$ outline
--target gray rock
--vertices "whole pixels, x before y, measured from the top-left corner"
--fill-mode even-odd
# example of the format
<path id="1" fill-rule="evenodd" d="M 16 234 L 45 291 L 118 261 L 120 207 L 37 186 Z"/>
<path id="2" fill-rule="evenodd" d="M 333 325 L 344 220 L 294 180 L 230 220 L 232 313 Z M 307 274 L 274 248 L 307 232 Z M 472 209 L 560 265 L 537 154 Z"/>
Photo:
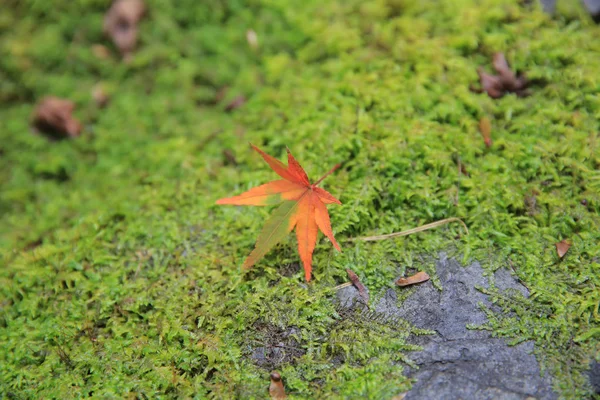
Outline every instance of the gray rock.
<path id="1" fill-rule="evenodd" d="M 600 362 L 596 361 L 594 361 L 590 364 L 590 368 L 588 372 L 589 381 L 592 386 L 594 390 L 595 394 L 600 394 Z"/>
<path id="2" fill-rule="evenodd" d="M 496 288 L 502 291 L 515 290 L 521 293 L 525 297 L 529 297 L 529 293 L 528 289 L 517 281 L 516 279 L 507 268 L 500 268 L 494 273 L 493 278 L 493 283 Z"/>
<path id="3" fill-rule="evenodd" d="M 592 17 L 598 23 L 600 19 L 600 0 L 583 0 L 584 5 Z M 542 7 L 545 12 L 550 14 L 554 14 L 556 7 L 556 0 L 540 0 Z"/>
<path id="4" fill-rule="evenodd" d="M 337 291 L 336 295 L 338 303 L 344 308 L 348 309 L 358 307 L 365 307 L 365 302 L 357 288 L 353 286 L 347 286 Z M 368 294 L 368 288 L 367 291 Z"/>
<path id="5" fill-rule="evenodd" d="M 556 0 L 540 0 L 543 9 L 546 13 L 553 14 L 555 10 L 556 6 Z"/>
<path id="6" fill-rule="evenodd" d="M 408 375 L 417 380 L 405 399 L 526 399 L 532 397 L 536 399 L 554 399 L 558 396 L 551 390 L 551 377 L 541 375 L 539 366 L 533 352 L 534 346 L 531 341 L 510 347 L 502 338 L 492 338 L 487 331 L 466 329 L 467 324 L 479 325 L 486 322 L 486 316 L 478 307 L 479 302 L 491 307 L 488 297 L 477 290 L 477 286 L 488 288 L 491 282 L 497 289 L 517 291 L 527 296 L 529 292 L 506 270 L 500 270 L 488 278 L 484 276 L 484 271 L 477 262 L 465 268 L 455 261 L 446 259 L 443 255 L 435 268 L 443 288 L 441 292 L 432 286 L 431 280 L 413 288 L 414 292 L 399 308 L 396 304 L 396 291 L 390 288 L 375 306 L 375 310 L 391 317 L 402 317 L 418 327 L 435 331 L 435 335 L 417 336 L 414 343 L 423 346 L 423 351 L 414 353 L 412 357 L 419 369 L 408 369 Z"/>
<path id="7" fill-rule="evenodd" d="M 585 6 L 592 16 L 597 17 L 595 16 L 600 16 L 600 0 L 583 0 L 583 2 Z"/>

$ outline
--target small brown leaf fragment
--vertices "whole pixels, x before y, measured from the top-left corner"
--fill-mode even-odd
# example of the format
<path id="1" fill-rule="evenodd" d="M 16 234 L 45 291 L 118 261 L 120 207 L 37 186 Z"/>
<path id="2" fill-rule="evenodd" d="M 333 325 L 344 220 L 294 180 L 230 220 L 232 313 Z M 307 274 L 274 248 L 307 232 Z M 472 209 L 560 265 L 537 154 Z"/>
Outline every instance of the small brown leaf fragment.
<path id="1" fill-rule="evenodd" d="M 571 246 L 571 242 L 570 244 L 566 239 L 560 242 L 556 243 L 555 244 L 558 256 L 562 259 L 565 255 Z"/>
<path id="2" fill-rule="evenodd" d="M 256 49 L 258 48 L 258 38 L 256 32 L 253 30 L 251 29 L 246 32 L 246 37 L 247 41 L 251 48 Z"/>
<path id="3" fill-rule="evenodd" d="M 498 75 L 492 75 L 485 72 L 481 67 L 477 69 L 483 91 L 487 92 L 488 96 L 495 99 L 502 97 L 507 93 L 514 93 L 521 98 L 529 95 L 527 88 L 528 82 L 525 76 L 522 74 L 517 75 L 510 67 L 503 53 L 496 53 L 493 57 L 493 66 Z"/>
<path id="4" fill-rule="evenodd" d="M 510 68 L 506 59 L 503 53 L 495 53 L 493 57 L 493 66 L 497 73 L 502 85 L 508 88 L 513 88 L 516 78 L 515 74 Z"/>
<path id="5" fill-rule="evenodd" d="M 400 278 L 396 281 L 396 285 L 401 286 L 407 286 L 427 281 L 431 278 L 429 276 L 425 271 L 421 271 L 409 277 L 405 278 Z"/>
<path id="6" fill-rule="evenodd" d="M 367 306 L 369 301 L 369 296 L 368 291 L 365 286 L 361 283 L 359 277 L 351 270 L 350 269 L 346 269 L 346 271 L 350 280 L 354 286 L 358 289 L 360 295 L 364 301 Z"/>
<path id="7" fill-rule="evenodd" d="M 94 100 L 97 106 L 101 108 L 105 107 L 110 99 L 103 85 L 101 84 L 96 84 L 92 89 L 92 97 Z"/>
<path id="8" fill-rule="evenodd" d="M 129 59 L 137 43 L 138 31 L 138 23 L 145 13 L 145 3 L 141 0 L 115 0 L 105 16 L 104 23 L 104 31 L 113 41 L 115 45 L 119 50 L 125 60 Z"/>
<path id="9" fill-rule="evenodd" d="M 272 399 L 277 400 L 282 400 L 287 398 L 280 374 L 276 371 L 273 371 L 270 376 L 271 382 L 269 388 L 269 393 Z"/>
<path id="10" fill-rule="evenodd" d="M 460 173 L 465 176 L 470 177 L 470 175 L 465 165 L 459 158 L 457 161 L 457 165 Z"/>
<path id="11" fill-rule="evenodd" d="M 495 99 L 503 97 L 505 93 L 504 88 L 501 81 L 499 77 L 484 72 L 482 68 L 478 68 L 478 73 L 480 78 L 480 82 L 483 89 L 483 91 L 487 92 L 488 96 Z"/>
<path id="12" fill-rule="evenodd" d="M 246 101 L 245 97 L 240 95 L 240 96 L 235 97 L 225 108 L 225 112 L 230 112 L 244 105 Z"/>
<path id="13" fill-rule="evenodd" d="M 486 117 L 482 117 L 479 122 L 479 129 L 482 136 L 484 140 L 484 142 L 487 148 L 491 147 L 492 145 L 491 130 L 492 129 L 490 120 Z"/>
<path id="14" fill-rule="evenodd" d="M 39 131 L 51 137 L 58 139 L 69 137 L 78 137 L 82 128 L 80 122 L 73 117 L 72 113 L 75 107 L 74 103 L 68 100 L 52 96 L 49 96 L 42 99 L 35 108 L 32 119 L 33 126 Z"/>

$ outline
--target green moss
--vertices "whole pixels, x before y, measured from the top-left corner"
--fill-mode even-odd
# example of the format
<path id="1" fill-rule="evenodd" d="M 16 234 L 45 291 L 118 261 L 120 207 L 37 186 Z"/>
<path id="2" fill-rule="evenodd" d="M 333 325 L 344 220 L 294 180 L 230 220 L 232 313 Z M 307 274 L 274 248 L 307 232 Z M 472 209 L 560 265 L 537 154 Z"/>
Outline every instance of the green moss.
<path id="1" fill-rule="evenodd" d="M 266 340 L 256 328 L 261 323 L 283 329 L 295 326 L 303 355 L 279 366 L 288 391 L 298 397 L 383 398 L 408 390 L 411 382 L 402 376 L 402 364 L 411 356 L 405 340 L 413 328 L 394 329 L 339 315 L 332 304 L 332 287 L 346 280 L 345 268 L 352 268 L 376 296 L 409 266 L 434 273 L 434 255 L 447 250 L 464 261 L 480 260 L 489 271 L 511 266 L 532 292 L 531 300 L 496 298 L 508 313 L 490 316 L 489 330 L 518 340 L 535 340 L 544 367 L 555 373 L 555 387 L 565 397 L 581 398 L 590 394 L 581 374 L 590 358 L 599 358 L 600 250 L 600 165 L 598 52 L 597 29 L 579 8 L 564 9 L 553 19 L 534 7 L 499 0 L 431 2 L 400 0 L 311 2 L 275 1 L 148 1 L 150 13 L 140 26 L 141 46 L 130 64 L 95 58 L 91 46 L 108 43 L 101 35 L 101 19 L 110 1 L 13 2 L 1 16 L 0 59 L 0 250 L 3 256 L 0 277 L 0 393 L 7 397 L 169 397 L 264 398 L 270 372 L 253 364 L 250 355 L 257 341 Z M 313 178 L 340 161 L 343 167 L 323 183 L 344 205 L 330 208 L 335 235 L 344 245 L 340 254 L 322 239 L 315 252 L 313 282 L 305 284 L 302 273 L 280 275 L 299 261 L 292 235 L 249 272 L 239 269 L 270 210 L 214 206 L 214 201 L 272 179 L 274 175 L 249 148 L 249 141 L 280 157 L 288 145 Z M 74 99 L 86 133 L 76 141 L 52 142 L 30 132 L 29 118 L 36 100 L 49 93 Z M 488 70 L 493 52 L 504 51 L 512 65 L 532 79 L 532 97 L 492 99 L 470 91 L 480 65 Z M 403 230 L 448 217 L 462 217 L 472 233 L 466 237 L 457 225 L 394 240 L 374 243 L 342 242 L 345 238 Z M 244 94 L 249 102 L 232 113 L 224 113 L 224 104 L 212 104 L 218 89 L 228 85 L 227 99 Z M 112 90 L 111 103 L 100 111 L 91 100 L 91 89 L 100 81 Z M 494 145 L 487 150 L 476 127 L 481 116 L 492 119 Z M 569 237 L 574 245 L 563 260 L 557 258 L 553 243 Z M 259 48 L 253 51 L 244 39 L 248 28 L 258 33 Z M 458 159 L 469 175 L 458 172 Z"/>

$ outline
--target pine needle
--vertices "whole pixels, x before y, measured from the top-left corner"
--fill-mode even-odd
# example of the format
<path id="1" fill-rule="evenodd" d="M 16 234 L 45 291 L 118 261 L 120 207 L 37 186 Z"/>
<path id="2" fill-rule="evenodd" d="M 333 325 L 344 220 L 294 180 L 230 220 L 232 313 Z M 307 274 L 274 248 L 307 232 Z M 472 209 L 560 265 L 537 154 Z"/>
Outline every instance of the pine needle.
<path id="1" fill-rule="evenodd" d="M 453 222 L 459 222 L 464 228 L 467 234 L 469 234 L 469 231 L 466 225 L 460 218 L 452 217 L 431 223 L 415 228 L 404 231 L 381 235 L 353 238 L 349 238 L 343 241 L 376 241 L 388 239 L 396 237 L 406 236 L 415 233 L 431 229 Z"/>
<path id="2" fill-rule="evenodd" d="M 346 287 L 353 286 L 353 283 L 351 282 L 346 282 L 344 283 L 343 283 L 334 287 L 334 290 L 339 290 Z"/>

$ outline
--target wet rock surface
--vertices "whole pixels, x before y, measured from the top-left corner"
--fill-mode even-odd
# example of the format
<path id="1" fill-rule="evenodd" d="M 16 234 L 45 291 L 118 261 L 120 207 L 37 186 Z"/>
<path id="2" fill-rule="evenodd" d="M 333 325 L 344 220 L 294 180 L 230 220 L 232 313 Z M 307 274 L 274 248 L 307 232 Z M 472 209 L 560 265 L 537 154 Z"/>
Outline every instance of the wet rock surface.
<path id="1" fill-rule="evenodd" d="M 265 369 L 275 369 L 293 361 L 297 358 L 305 354 L 305 350 L 302 347 L 299 341 L 300 330 L 295 327 L 290 327 L 286 329 L 282 329 L 269 323 L 259 322 L 255 324 L 254 328 L 259 334 L 259 338 L 254 342 L 256 346 L 251 348 L 251 352 L 250 357 L 253 363 Z"/>
<path id="2" fill-rule="evenodd" d="M 436 334 L 413 337 L 413 343 L 423 346 L 423 350 L 410 355 L 419 369 L 408 369 L 408 375 L 416 380 L 406 399 L 540 399 L 556 399 L 557 395 L 551 390 L 551 378 L 547 375 L 541 376 L 539 365 L 533 353 L 534 346 L 532 342 L 522 343 L 516 346 L 508 346 L 504 339 L 494 338 L 486 331 L 466 329 L 468 324 L 479 325 L 486 322 L 486 317 L 479 307 L 479 302 L 493 308 L 486 295 L 478 291 L 475 287 L 489 287 L 491 283 L 501 291 L 518 291 L 527 297 L 528 291 L 505 269 L 500 269 L 492 277 L 486 277 L 480 265 L 475 263 L 465 268 L 455 261 L 442 256 L 437 265 L 437 273 L 444 291 L 437 290 L 430 281 L 416 286 L 412 295 L 398 307 L 396 289 L 389 289 L 374 307 L 375 311 L 384 314 L 390 318 L 398 317 L 408 320 L 417 327 L 434 331 Z M 354 287 L 346 287 L 337 294 L 341 304 L 349 304 L 353 295 L 359 296 Z"/>
<path id="3" fill-rule="evenodd" d="M 585 6 L 591 15 L 595 22 L 600 22 L 600 0 L 583 0 L 583 2 Z"/>
<path id="4" fill-rule="evenodd" d="M 588 372 L 589 381 L 592 386 L 594 390 L 595 394 L 600 395 L 600 362 L 596 361 L 594 361 L 590 364 L 590 368 Z"/>
<path id="5" fill-rule="evenodd" d="M 600 0 L 582 0 L 582 2 L 589 13 L 596 22 L 600 22 Z M 540 0 L 543 10 L 548 13 L 553 14 L 556 10 L 556 6 L 557 0 Z"/>

